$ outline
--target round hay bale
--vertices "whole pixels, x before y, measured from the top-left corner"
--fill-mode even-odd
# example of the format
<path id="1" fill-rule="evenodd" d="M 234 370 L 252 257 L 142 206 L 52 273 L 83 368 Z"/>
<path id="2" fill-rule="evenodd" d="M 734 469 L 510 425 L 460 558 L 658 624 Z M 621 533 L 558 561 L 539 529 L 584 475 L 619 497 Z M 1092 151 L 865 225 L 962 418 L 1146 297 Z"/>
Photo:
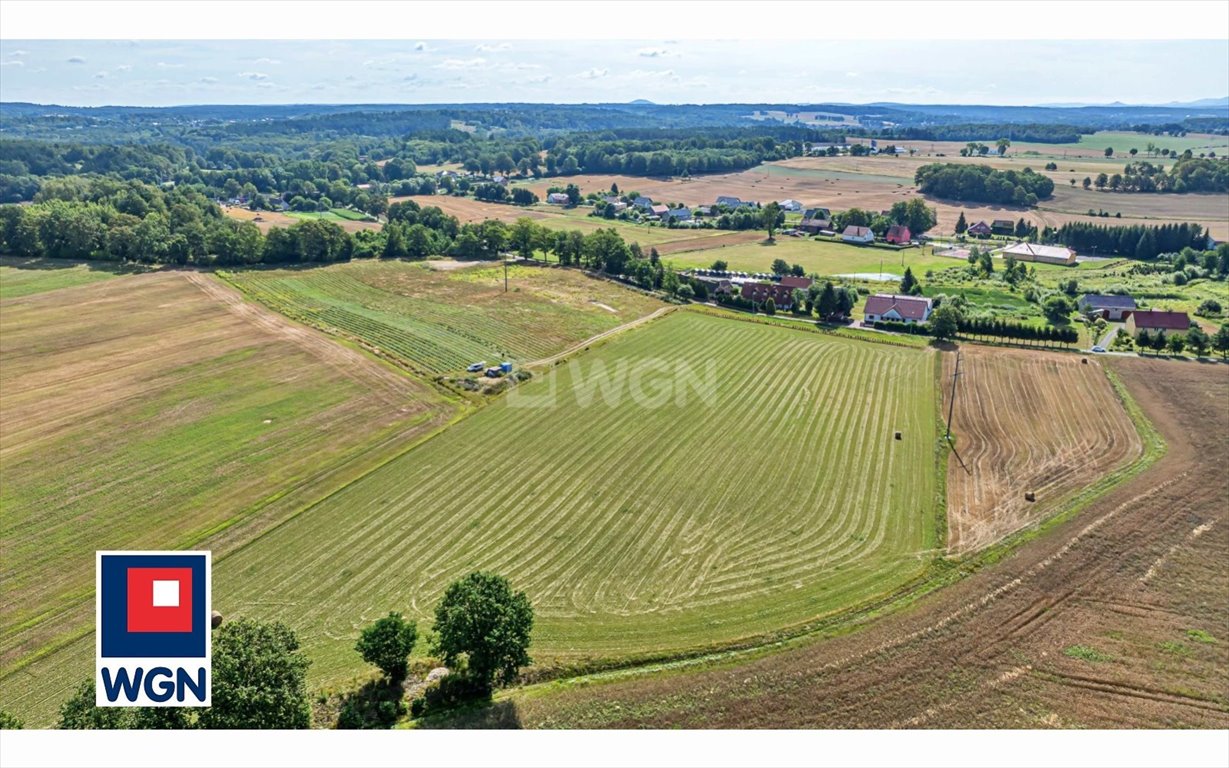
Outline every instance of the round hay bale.
<path id="1" fill-rule="evenodd" d="M 895 440 L 902 440 L 902 432 L 900 431 L 896 431 L 895 434 Z"/>
<path id="2" fill-rule="evenodd" d="M 211 629 L 217 629 L 221 625 L 223 621 L 223 617 L 221 613 L 215 610 L 211 612 Z"/>

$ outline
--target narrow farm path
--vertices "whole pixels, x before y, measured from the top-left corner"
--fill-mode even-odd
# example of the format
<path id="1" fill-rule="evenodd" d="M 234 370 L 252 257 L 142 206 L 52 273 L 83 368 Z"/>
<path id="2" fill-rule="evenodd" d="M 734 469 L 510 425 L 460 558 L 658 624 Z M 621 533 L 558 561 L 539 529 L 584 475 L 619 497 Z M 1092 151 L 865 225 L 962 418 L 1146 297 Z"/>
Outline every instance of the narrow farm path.
<path id="1" fill-rule="evenodd" d="M 678 305 L 669 305 L 661 308 L 649 314 L 595 335 L 576 344 L 552 356 L 524 363 L 522 367 L 526 368 L 543 367 L 549 367 L 556 362 L 580 351 L 592 344 L 609 337 L 626 331 L 663 316 L 680 308 Z"/>

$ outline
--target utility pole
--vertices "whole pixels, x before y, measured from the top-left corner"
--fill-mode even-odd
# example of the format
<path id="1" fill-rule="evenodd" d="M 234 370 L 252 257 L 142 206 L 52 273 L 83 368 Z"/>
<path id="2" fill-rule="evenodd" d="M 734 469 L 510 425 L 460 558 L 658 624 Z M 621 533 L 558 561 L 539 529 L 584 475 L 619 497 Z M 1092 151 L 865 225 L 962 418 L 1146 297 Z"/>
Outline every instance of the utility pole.
<path id="1" fill-rule="evenodd" d="M 504 269 L 505 287 L 505 293 L 509 292 L 508 291 L 508 262 L 507 257 L 508 256 L 504 255 L 503 262 Z"/>
<path id="2" fill-rule="evenodd" d="M 949 403 L 949 409 L 945 439 L 950 443 L 951 426 L 956 395 L 956 391 L 957 377 L 960 375 L 959 370 L 961 353 L 957 350 L 955 368 L 953 374 L 952 380 L 951 397 Z"/>

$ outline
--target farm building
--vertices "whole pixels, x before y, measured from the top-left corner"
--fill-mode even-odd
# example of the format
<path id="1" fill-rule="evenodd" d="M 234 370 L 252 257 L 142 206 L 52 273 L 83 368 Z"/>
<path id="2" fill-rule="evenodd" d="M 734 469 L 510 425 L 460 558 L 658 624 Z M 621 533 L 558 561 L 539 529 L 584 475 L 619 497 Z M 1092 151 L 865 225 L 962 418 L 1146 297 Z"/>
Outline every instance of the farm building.
<path id="1" fill-rule="evenodd" d="M 777 283 L 746 282 L 740 285 L 741 296 L 754 302 L 760 304 L 770 298 L 774 301 L 775 307 L 780 310 L 790 310 L 793 305 L 792 295 L 795 288 Z"/>
<path id="2" fill-rule="evenodd" d="M 788 287 L 792 289 L 797 288 L 805 291 L 810 288 L 813 283 L 813 279 L 809 277 L 788 275 L 785 275 L 780 278 L 779 284 Z"/>
<path id="3" fill-rule="evenodd" d="M 990 226 L 991 229 L 994 234 L 1007 235 L 1011 235 L 1015 230 L 1015 223 L 1010 220 L 993 220 Z"/>
<path id="4" fill-rule="evenodd" d="M 649 214 L 660 217 L 668 214 L 670 210 L 669 207 L 664 204 L 654 204 L 649 209 Z"/>
<path id="5" fill-rule="evenodd" d="M 888 230 L 885 236 L 886 242 L 893 244 L 906 244 L 910 242 L 912 238 L 912 234 L 907 226 L 901 225 L 892 225 Z"/>
<path id="6" fill-rule="evenodd" d="M 694 214 L 697 216 L 707 216 L 711 215 L 712 211 L 711 206 L 700 206 L 695 209 Z"/>
<path id="7" fill-rule="evenodd" d="M 798 229 L 803 232 L 809 234 L 817 234 L 823 231 L 831 228 L 831 220 L 827 218 L 815 217 L 816 218 L 807 217 L 799 224 Z"/>
<path id="8" fill-rule="evenodd" d="M 669 209 L 661 214 L 663 220 L 685 221 L 689 220 L 693 217 L 691 211 L 684 207 L 679 208 Z"/>
<path id="9" fill-rule="evenodd" d="M 867 298 L 864 310 L 864 322 L 871 324 L 883 320 L 907 323 L 924 323 L 929 319 L 932 309 L 932 300 L 928 298 L 911 296 L 888 294 L 876 294 Z"/>
<path id="10" fill-rule="evenodd" d="M 643 211 L 647 211 L 653 207 L 653 203 L 652 199 L 646 196 L 639 196 L 633 201 L 632 206 Z"/>
<path id="11" fill-rule="evenodd" d="M 801 211 L 803 207 L 802 203 L 793 199 L 788 199 L 781 201 L 778 204 L 782 210 L 793 212 Z"/>
<path id="12" fill-rule="evenodd" d="M 1049 246 L 1023 242 L 1019 242 L 1002 250 L 1003 256 L 1010 255 L 1014 256 L 1017 260 L 1071 266 L 1076 263 L 1076 256 L 1074 251 L 1062 246 Z"/>
<path id="13" fill-rule="evenodd" d="M 870 228 L 850 225 L 846 227 L 841 236 L 843 241 L 858 244 L 868 244 L 874 242 L 875 237 Z"/>
<path id="14" fill-rule="evenodd" d="M 754 207 L 756 204 L 752 201 L 743 201 L 739 198 L 734 196 L 718 196 L 714 206 L 723 206 L 727 208 L 735 209 L 743 207 Z"/>
<path id="15" fill-rule="evenodd" d="M 547 203 L 554 205 L 567 205 L 570 201 L 569 197 L 566 193 L 558 192 L 554 192 L 547 195 Z"/>
<path id="16" fill-rule="evenodd" d="M 983 238 L 992 235 L 992 228 L 983 221 L 980 221 L 967 228 L 966 233 L 971 236 Z"/>
<path id="17" fill-rule="evenodd" d="M 803 219 L 831 219 L 831 213 L 830 209 L 824 208 L 811 208 L 804 211 L 803 215 Z"/>
<path id="18" fill-rule="evenodd" d="M 1123 320 L 1128 314 L 1136 309 L 1136 304 L 1132 296 L 1116 295 L 1099 295 L 1087 294 L 1080 297 L 1077 303 L 1080 312 L 1086 314 L 1096 314 L 1108 320 Z"/>
<path id="19" fill-rule="evenodd" d="M 1133 337 L 1137 336 L 1139 332 L 1145 330 L 1151 333 L 1163 330 L 1167 336 L 1178 335 L 1183 335 L 1190 330 L 1190 319 L 1186 312 L 1157 310 L 1136 310 L 1127 317 L 1126 326 L 1129 334 Z"/>

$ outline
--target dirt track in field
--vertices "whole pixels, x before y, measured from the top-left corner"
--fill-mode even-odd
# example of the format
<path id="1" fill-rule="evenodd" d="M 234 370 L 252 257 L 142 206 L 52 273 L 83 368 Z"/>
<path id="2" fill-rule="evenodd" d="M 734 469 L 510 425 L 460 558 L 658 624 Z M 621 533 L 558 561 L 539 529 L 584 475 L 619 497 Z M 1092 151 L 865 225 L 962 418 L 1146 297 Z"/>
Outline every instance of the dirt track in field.
<path id="1" fill-rule="evenodd" d="M 953 421 L 957 452 L 949 463 L 947 486 L 949 552 L 962 554 L 982 549 L 1025 526 L 1051 516 L 1074 493 L 1141 455 L 1142 443 L 1103 371 L 1100 360 L 1076 355 L 964 345 Z M 949 408 L 955 355 L 945 355 L 944 414 Z M 1024 493 L 1034 492 L 1035 502 L 1026 501 Z"/>
<path id="2" fill-rule="evenodd" d="M 1229 365 L 1125 358 L 1108 361 L 1168 444 L 1168 452 L 1156 464 L 1004 560 L 856 632 L 736 664 L 655 675 L 501 700 L 476 724 L 507 727 L 1016 728 L 1229 727 L 1229 577 L 1229 477 Z"/>

